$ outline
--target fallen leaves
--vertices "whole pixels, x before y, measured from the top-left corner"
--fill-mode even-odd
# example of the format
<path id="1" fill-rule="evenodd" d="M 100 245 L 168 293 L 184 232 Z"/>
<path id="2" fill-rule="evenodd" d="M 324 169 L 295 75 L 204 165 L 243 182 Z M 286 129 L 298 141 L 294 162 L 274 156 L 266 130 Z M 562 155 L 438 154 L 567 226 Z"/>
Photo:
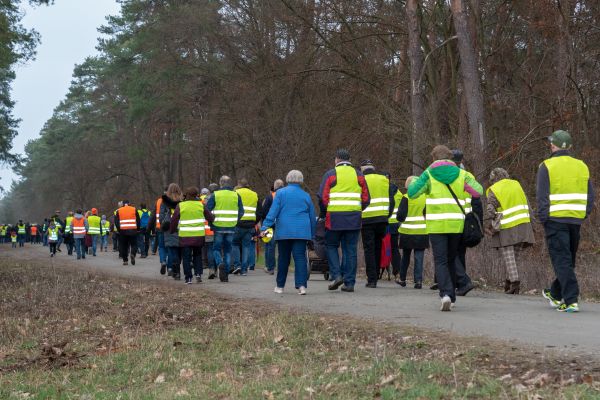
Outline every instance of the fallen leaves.
<path id="1" fill-rule="evenodd" d="M 194 372 L 192 369 L 188 369 L 182 368 L 184 369 L 181 369 L 179 374 L 180 378 L 187 379 L 189 379 L 193 377 L 194 376 Z"/>
<path id="2" fill-rule="evenodd" d="M 161 384 L 165 382 L 166 380 L 166 375 L 164 373 L 160 373 L 154 380 L 154 383 L 159 384 Z"/>

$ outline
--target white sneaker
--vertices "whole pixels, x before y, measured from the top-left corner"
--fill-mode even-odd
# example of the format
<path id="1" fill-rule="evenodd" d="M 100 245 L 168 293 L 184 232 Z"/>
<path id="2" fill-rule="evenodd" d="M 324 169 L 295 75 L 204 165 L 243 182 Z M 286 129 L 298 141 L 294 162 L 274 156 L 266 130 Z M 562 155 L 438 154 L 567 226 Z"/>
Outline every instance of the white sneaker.
<path id="1" fill-rule="evenodd" d="M 275 287 L 274 292 L 278 294 L 282 294 L 283 292 L 283 288 Z"/>
<path id="2" fill-rule="evenodd" d="M 445 295 L 441 300 L 441 306 L 440 310 L 443 311 L 450 311 L 451 309 L 451 300 L 449 296 Z"/>
<path id="3" fill-rule="evenodd" d="M 306 295 L 306 288 L 303 286 L 301 286 L 298 290 L 298 294 L 301 295 Z"/>

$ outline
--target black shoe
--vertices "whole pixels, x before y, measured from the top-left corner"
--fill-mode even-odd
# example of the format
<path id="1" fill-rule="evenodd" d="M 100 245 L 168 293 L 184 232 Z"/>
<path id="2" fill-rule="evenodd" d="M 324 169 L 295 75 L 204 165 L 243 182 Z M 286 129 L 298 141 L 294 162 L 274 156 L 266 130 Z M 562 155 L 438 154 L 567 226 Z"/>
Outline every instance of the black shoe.
<path id="1" fill-rule="evenodd" d="M 168 269 L 168 271 L 167 275 L 170 277 L 174 276 L 173 275 L 173 273 L 172 269 Z"/>
<path id="2" fill-rule="evenodd" d="M 192 284 L 193 282 L 191 277 L 188 278 L 187 276 L 185 279 L 185 284 Z"/>
<path id="3" fill-rule="evenodd" d="M 153 256 L 157 254 L 156 252 L 152 252 L 152 254 Z"/>
<path id="4" fill-rule="evenodd" d="M 233 271 L 232 270 L 232 274 L 237 275 L 241 273 L 241 267 L 235 267 Z"/>
<path id="5" fill-rule="evenodd" d="M 414 285 L 414 289 L 422 289 L 422 283 L 420 282 L 416 282 Z"/>
<path id="6" fill-rule="evenodd" d="M 375 288 L 378 286 L 376 285 L 378 284 L 374 283 L 370 282 L 372 283 L 367 283 L 365 286 L 365 287 L 370 288 Z"/>
<path id="7" fill-rule="evenodd" d="M 160 274 L 163 275 L 165 275 L 166 271 L 166 264 L 161 264 L 160 270 Z"/>
<path id="8" fill-rule="evenodd" d="M 58 252 L 62 252 L 62 251 L 59 247 L 57 250 Z"/>
<path id="9" fill-rule="evenodd" d="M 181 280 L 181 275 L 178 273 L 174 273 L 173 275 L 173 279 L 176 280 Z"/>
<path id="10" fill-rule="evenodd" d="M 228 273 L 227 269 L 224 264 L 220 264 L 218 268 L 219 272 L 219 278 L 221 282 L 228 282 Z"/>
<path id="11" fill-rule="evenodd" d="M 202 277 L 200 275 L 196 275 L 196 281 L 197 283 L 201 283 L 202 281 Z"/>
<path id="12" fill-rule="evenodd" d="M 329 290 L 336 290 L 343 284 L 343 280 L 340 276 L 339 278 L 335 279 L 328 287 Z"/>
<path id="13" fill-rule="evenodd" d="M 345 285 L 343 286 L 342 286 L 340 290 L 344 292 L 354 292 L 354 287 L 350 287 Z"/>
<path id="14" fill-rule="evenodd" d="M 406 281 L 398 280 L 395 281 L 395 282 L 402 287 L 406 287 Z"/>
<path id="15" fill-rule="evenodd" d="M 472 282 L 469 282 L 465 287 L 456 289 L 456 295 L 459 296 L 466 296 L 470 291 L 474 289 L 474 286 Z"/>
<path id="16" fill-rule="evenodd" d="M 208 277 L 208 279 L 214 279 L 216 276 L 216 270 L 212 269 L 208 270 L 210 271 Z"/>
<path id="17" fill-rule="evenodd" d="M 123 263 L 124 266 L 127 266 L 128 264 L 127 260 L 126 262 L 125 260 Z"/>
<path id="18" fill-rule="evenodd" d="M 435 283 L 430 286 L 430 290 L 438 290 L 439 287 L 437 283 Z"/>
<path id="19" fill-rule="evenodd" d="M 135 255 L 131 255 L 131 264 L 134 265 L 135 265 Z"/>

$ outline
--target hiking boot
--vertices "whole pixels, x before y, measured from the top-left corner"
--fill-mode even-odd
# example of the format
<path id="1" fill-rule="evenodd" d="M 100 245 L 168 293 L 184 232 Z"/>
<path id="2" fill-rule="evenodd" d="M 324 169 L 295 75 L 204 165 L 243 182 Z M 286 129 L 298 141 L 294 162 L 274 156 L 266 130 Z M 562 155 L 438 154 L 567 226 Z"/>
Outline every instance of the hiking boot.
<path id="1" fill-rule="evenodd" d="M 354 288 L 353 286 L 349 286 L 343 285 L 340 290 L 344 292 L 354 292 Z"/>
<path id="2" fill-rule="evenodd" d="M 218 268 L 219 268 L 219 278 L 221 282 L 228 282 L 228 272 L 224 264 L 220 264 Z"/>
<path id="3" fill-rule="evenodd" d="M 336 279 L 328 286 L 328 290 L 337 290 L 343 283 L 343 279 L 340 277 Z"/>
<path id="4" fill-rule="evenodd" d="M 202 279 L 201 275 L 196 275 L 196 282 L 198 283 L 202 283 Z"/>
<path id="5" fill-rule="evenodd" d="M 420 282 L 415 282 L 414 285 L 414 289 L 422 289 L 422 283 Z"/>
<path id="6" fill-rule="evenodd" d="M 127 266 L 128 264 L 127 260 L 126 262 L 125 260 L 123 263 L 124 266 Z"/>
<path id="7" fill-rule="evenodd" d="M 562 312 L 572 313 L 579 312 L 579 308 L 578 303 L 573 303 L 567 306 L 567 305 L 564 303 L 557 307 L 557 311 Z"/>
<path id="8" fill-rule="evenodd" d="M 474 286 L 472 282 L 469 282 L 467 285 L 462 288 L 460 288 L 456 289 L 456 295 L 459 296 L 466 296 L 473 288 L 474 290 Z"/>
<path id="9" fill-rule="evenodd" d="M 160 273 L 161 275 L 165 275 L 166 271 L 166 264 L 162 263 L 160 269 Z"/>
<path id="10" fill-rule="evenodd" d="M 401 280 L 396 280 L 395 282 L 402 287 L 406 287 L 406 281 L 404 280 L 405 281 Z"/>
<path id="11" fill-rule="evenodd" d="M 241 267 L 235 267 L 231 273 L 235 275 L 237 275 L 241 273 Z"/>
<path id="12" fill-rule="evenodd" d="M 376 288 L 377 286 L 377 284 L 372 282 L 370 282 L 366 284 L 365 287 L 370 288 Z"/>
<path id="13" fill-rule="evenodd" d="M 430 290 L 438 290 L 439 288 L 438 283 L 435 283 L 430 286 Z"/>
<path id="14" fill-rule="evenodd" d="M 214 269 L 210 269 L 209 272 L 208 279 L 214 279 L 216 276 L 216 270 Z"/>
<path id="15" fill-rule="evenodd" d="M 510 283 L 509 289 L 505 291 L 505 294 L 511 294 L 518 295 L 520 291 L 520 281 L 515 281 Z"/>
<path id="16" fill-rule="evenodd" d="M 135 255 L 131 255 L 131 264 L 134 265 L 135 265 Z"/>
<path id="17" fill-rule="evenodd" d="M 551 295 L 551 291 L 548 289 L 544 289 L 542 292 L 542 296 L 547 300 L 552 308 L 557 308 L 563 304 L 563 301 L 555 298 Z"/>
<path id="18" fill-rule="evenodd" d="M 507 293 L 510 289 L 511 281 L 507 279 L 506 281 L 505 279 L 504 286 L 504 292 Z"/>
<path id="19" fill-rule="evenodd" d="M 443 311 L 450 311 L 452 306 L 452 304 L 451 300 L 449 296 L 445 295 L 441 300 L 441 305 L 440 310 Z"/>

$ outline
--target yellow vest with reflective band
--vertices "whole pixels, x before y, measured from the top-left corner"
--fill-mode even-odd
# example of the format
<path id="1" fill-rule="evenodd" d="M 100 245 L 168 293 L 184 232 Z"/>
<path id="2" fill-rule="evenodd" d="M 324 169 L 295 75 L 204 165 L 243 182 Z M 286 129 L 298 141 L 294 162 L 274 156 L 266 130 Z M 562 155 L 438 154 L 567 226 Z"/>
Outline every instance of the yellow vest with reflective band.
<path id="1" fill-rule="evenodd" d="M 65 232 L 66 234 L 71 233 L 71 222 L 73 219 L 73 217 L 71 216 L 67 216 L 65 220 L 66 227 L 65 228 Z"/>
<path id="2" fill-rule="evenodd" d="M 53 228 L 55 229 L 50 228 L 48 229 L 49 235 L 48 239 L 51 241 L 58 241 L 58 233 L 59 231 L 57 227 Z"/>
<path id="3" fill-rule="evenodd" d="M 367 219 L 377 217 L 388 217 L 389 213 L 389 207 L 390 203 L 389 198 L 389 179 L 383 175 L 374 173 L 365 175 L 365 178 L 370 196 L 370 203 L 368 207 L 362 211 L 362 218 Z"/>
<path id="4" fill-rule="evenodd" d="M 501 224 L 500 229 L 508 229 L 526 223 L 530 223 L 530 218 L 529 209 L 526 196 L 519 182 L 511 179 L 502 179 L 487 189 L 486 193 L 493 192 L 500 205 L 496 211 L 502 214 Z"/>
<path id="5" fill-rule="evenodd" d="M 549 199 L 550 203 L 549 216 L 559 218 L 567 218 L 584 219 L 586 215 L 588 192 L 589 170 L 586 164 L 582 161 L 569 156 L 557 156 L 545 160 L 544 163 L 548 171 L 550 191 Z"/>
<path id="6" fill-rule="evenodd" d="M 390 224 L 397 224 L 398 222 L 397 217 L 398 211 L 400 204 L 403 195 L 399 189 L 394 196 L 394 209 L 391 216 L 389 217 L 388 222 Z"/>
<path id="7" fill-rule="evenodd" d="M 88 218 L 88 231 L 87 233 L 91 235 L 98 235 L 101 233 L 100 230 L 101 218 L 98 216 L 94 215 L 90 215 Z"/>
<path id="8" fill-rule="evenodd" d="M 256 221 L 256 211 L 258 203 L 258 197 L 257 193 L 247 188 L 241 188 L 236 191 L 240 196 L 243 204 L 244 210 L 244 214 L 241 219 L 243 221 Z"/>
<path id="9" fill-rule="evenodd" d="M 187 201 L 183 201 L 179 203 L 180 215 L 178 230 L 179 237 L 201 237 L 205 236 L 205 229 L 204 206 L 202 202 L 195 200 L 191 200 Z"/>
<path id="10" fill-rule="evenodd" d="M 340 212 L 362 212 L 362 204 L 361 199 L 362 189 L 358 181 L 358 176 L 355 168 L 349 165 L 340 165 L 335 168 L 336 174 L 336 184 L 330 190 L 329 202 L 327 206 L 327 212 L 331 213 Z"/>
<path id="11" fill-rule="evenodd" d="M 25 234 L 26 232 L 26 228 L 24 224 L 18 224 L 18 234 Z"/>
<path id="12" fill-rule="evenodd" d="M 215 218 L 213 225 L 220 228 L 232 228 L 236 226 L 238 221 L 238 195 L 235 191 L 227 190 L 219 190 L 214 192 L 215 200 L 215 207 L 213 211 Z"/>
<path id="13" fill-rule="evenodd" d="M 110 230 L 110 222 L 107 220 L 105 220 L 102 224 L 102 236 L 107 236 Z"/>
<path id="14" fill-rule="evenodd" d="M 426 232 L 436 234 L 462 233 L 464 228 L 464 221 L 465 217 L 463 213 L 445 184 L 435 179 L 429 171 L 425 171 L 429 175 L 430 183 L 430 191 L 426 198 Z M 460 170 L 459 176 L 450 185 L 464 210 L 466 203 L 465 198 L 470 197 L 464 190 L 464 186 L 466 175 L 466 171 Z"/>
<path id="15" fill-rule="evenodd" d="M 423 214 L 426 204 L 427 195 L 422 195 L 414 199 L 409 199 L 407 194 L 403 196 L 408 200 L 408 212 L 405 221 L 400 224 L 399 231 L 400 233 L 406 235 L 426 235 L 427 233 L 425 217 Z"/>
<path id="16" fill-rule="evenodd" d="M 465 211 L 465 213 L 469 213 L 472 212 L 472 199 L 471 195 L 467 192 L 465 192 L 465 197 L 464 199 L 465 203 L 464 207 Z M 465 174 L 466 177 L 470 177 L 471 179 L 476 180 L 474 176 L 471 172 L 464 170 Z"/>

